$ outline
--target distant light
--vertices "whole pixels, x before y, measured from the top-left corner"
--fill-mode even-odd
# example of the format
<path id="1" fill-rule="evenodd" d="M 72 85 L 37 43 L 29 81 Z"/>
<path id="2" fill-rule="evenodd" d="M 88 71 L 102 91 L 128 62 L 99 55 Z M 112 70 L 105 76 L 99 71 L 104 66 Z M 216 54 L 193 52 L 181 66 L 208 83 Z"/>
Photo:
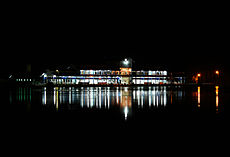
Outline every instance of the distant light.
<path id="1" fill-rule="evenodd" d="M 48 74 L 44 73 L 40 76 L 43 77 L 41 76 L 46 77 L 48 76 L 46 75 Z"/>
<path id="2" fill-rule="evenodd" d="M 219 75 L 219 71 L 217 70 L 214 72 L 218 75 Z"/>
<path id="3" fill-rule="evenodd" d="M 59 70 L 56 70 L 56 72 L 59 72 Z"/>
<path id="4" fill-rule="evenodd" d="M 129 63 L 129 62 L 126 58 L 123 63 L 126 65 L 130 64 Z"/>
<path id="5" fill-rule="evenodd" d="M 201 77 L 201 74 L 199 73 L 196 75 L 199 77 Z"/>

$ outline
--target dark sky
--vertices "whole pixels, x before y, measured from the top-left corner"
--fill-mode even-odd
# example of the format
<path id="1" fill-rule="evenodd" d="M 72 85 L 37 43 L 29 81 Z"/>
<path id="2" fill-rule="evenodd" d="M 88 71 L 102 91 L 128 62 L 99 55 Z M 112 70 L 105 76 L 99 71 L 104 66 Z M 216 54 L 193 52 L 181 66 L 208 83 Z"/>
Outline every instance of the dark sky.
<path id="1" fill-rule="evenodd" d="M 153 18 L 139 18 L 139 20 L 130 17 L 123 20 L 112 19 L 112 17 L 99 19 L 93 15 L 77 17 L 71 16 L 64 17 L 55 15 L 52 16 L 36 14 L 29 14 L 29 11 L 22 14 L 16 12 L 6 16 L 6 21 L 3 26 L 3 37 L 1 56 L 1 73 L 5 73 L 19 70 L 29 63 L 33 64 L 33 69 L 41 69 L 47 65 L 60 64 L 74 64 L 78 65 L 89 64 L 109 64 L 108 62 L 118 61 L 124 57 L 130 57 L 134 59 L 136 64 L 163 65 L 177 71 L 213 67 L 217 67 L 226 68 L 228 61 L 227 53 L 229 52 L 228 33 L 228 27 L 226 19 L 220 14 L 210 13 L 194 14 L 194 12 L 187 14 L 182 13 L 178 14 L 159 14 Z"/>

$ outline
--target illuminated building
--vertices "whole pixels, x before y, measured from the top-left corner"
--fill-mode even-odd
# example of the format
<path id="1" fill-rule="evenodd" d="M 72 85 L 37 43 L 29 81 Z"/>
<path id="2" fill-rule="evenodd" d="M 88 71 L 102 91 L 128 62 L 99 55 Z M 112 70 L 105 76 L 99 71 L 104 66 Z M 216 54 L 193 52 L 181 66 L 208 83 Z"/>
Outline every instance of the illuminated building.
<path id="1" fill-rule="evenodd" d="M 169 80 L 168 72 L 165 70 L 141 70 L 133 71 L 132 68 L 132 59 L 124 59 L 124 60 L 120 62 L 120 69 L 118 70 L 91 70 L 93 69 L 87 70 L 80 70 L 80 74 L 72 76 L 52 74 L 43 73 L 42 77 L 44 83 L 48 83 L 50 82 L 54 84 L 61 85 L 65 84 L 68 85 L 141 85 L 162 84 L 167 84 L 171 83 L 170 78 Z M 177 77 L 177 81 L 173 83 L 178 84 L 183 84 L 184 82 L 184 78 L 182 77 Z"/>

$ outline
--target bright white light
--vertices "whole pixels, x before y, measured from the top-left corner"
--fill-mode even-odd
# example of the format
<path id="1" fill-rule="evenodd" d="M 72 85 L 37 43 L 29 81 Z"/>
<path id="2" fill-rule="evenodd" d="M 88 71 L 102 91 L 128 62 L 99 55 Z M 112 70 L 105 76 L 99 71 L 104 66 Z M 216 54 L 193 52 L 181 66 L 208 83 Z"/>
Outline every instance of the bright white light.
<path id="1" fill-rule="evenodd" d="M 41 77 L 47 77 L 47 74 L 46 73 L 42 73 Z"/>
<path id="2" fill-rule="evenodd" d="M 130 64 L 129 63 L 129 62 L 126 58 L 123 63 L 126 65 Z"/>
<path id="3" fill-rule="evenodd" d="M 128 113 L 128 108 L 127 105 L 124 109 L 125 119 L 126 121 Z"/>

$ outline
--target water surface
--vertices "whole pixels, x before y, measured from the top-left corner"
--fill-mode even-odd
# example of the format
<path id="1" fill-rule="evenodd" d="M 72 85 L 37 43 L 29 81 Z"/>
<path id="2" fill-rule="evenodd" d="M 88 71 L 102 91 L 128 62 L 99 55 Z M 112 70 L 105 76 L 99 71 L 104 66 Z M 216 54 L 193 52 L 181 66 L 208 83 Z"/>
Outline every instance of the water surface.
<path id="1" fill-rule="evenodd" d="M 164 118 L 177 118 L 181 116 L 193 118 L 197 118 L 200 115 L 210 116 L 209 118 L 217 119 L 224 114 L 224 105 L 229 102 L 223 101 L 221 89 L 219 86 L 206 88 L 204 87 L 193 87 L 189 88 L 177 87 L 167 87 L 163 86 L 161 87 L 155 86 L 157 87 L 79 87 L 81 88 L 70 87 L 38 88 L 22 87 L 10 89 L 8 94 L 7 109 L 13 112 L 22 113 L 46 114 L 50 113 L 51 114 L 56 113 L 61 115 L 66 114 L 85 117 L 94 119 L 98 117 L 111 120 L 128 122 L 138 120 L 145 118 L 149 120 L 154 120 L 159 117 Z"/>

